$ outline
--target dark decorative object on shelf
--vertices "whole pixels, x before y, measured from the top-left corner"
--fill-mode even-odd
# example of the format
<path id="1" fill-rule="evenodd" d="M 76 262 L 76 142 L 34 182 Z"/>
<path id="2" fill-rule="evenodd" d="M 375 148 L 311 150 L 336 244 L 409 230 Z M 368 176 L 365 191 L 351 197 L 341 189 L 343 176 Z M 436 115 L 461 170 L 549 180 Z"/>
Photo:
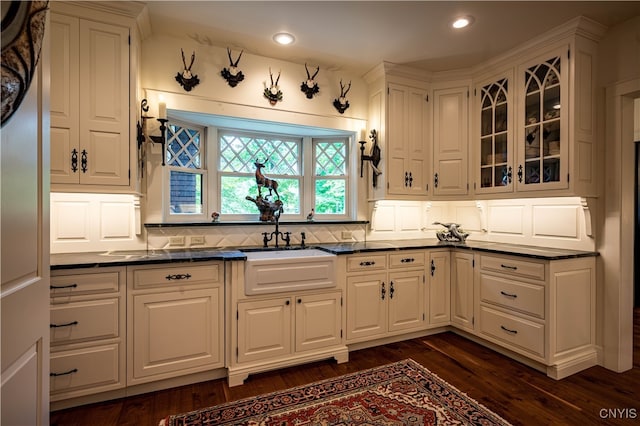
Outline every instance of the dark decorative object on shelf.
<path id="1" fill-rule="evenodd" d="M 334 100 L 333 104 L 340 114 L 343 114 L 350 106 L 346 96 L 351 86 L 351 80 L 345 90 L 345 86 L 343 84 L 341 79 L 340 84 L 341 89 L 340 96 Z"/>
<path id="2" fill-rule="evenodd" d="M 373 171 L 372 180 L 372 184 L 375 189 L 377 186 L 377 178 L 382 172 L 377 168 L 381 160 L 381 150 L 378 144 L 377 137 L 377 132 L 374 128 L 370 133 L 370 138 L 373 144 L 371 150 L 371 155 L 365 155 L 364 153 L 366 141 L 359 141 L 361 154 L 360 156 L 361 162 L 361 177 L 363 177 L 363 167 L 365 161 L 370 161 L 371 166 Z"/>
<path id="3" fill-rule="evenodd" d="M 271 222 L 278 221 L 281 213 L 283 212 L 283 202 L 279 199 L 272 202 L 268 200 L 268 196 L 263 197 L 259 194 L 255 199 L 250 196 L 246 196 L 245 199 L 252 202 L 257 206 L 260 213 L 260 221 L 265 222 Z"/>
<path id="4" fill-rule="evenodd" d="M 148 112 L 149 108 L 147 99 L 142 99 L 140 106 L 141 111 L 140 116 L 140 120 L 137 124 L 137 143 L 141 174 L 144 161 L 144 142 L 148 139 L 155 143 L 161 144 L 162 150 L 162 166 L 165 166 L 165 148 L 166 140 L 165 133 L 167 129 L 166 124 L 168 120 L 166 117 L 166 104 L 161 102 L 159 105 L 159 112 L 160 118 L 156 118 L 160 124 L 159 129 L 161 133 L 161 136 L 147 135 L 145 134 L 146 126 L 146 120 L 155 118 L 151 116 L 146 116 L 146 112 Z"/>
<path id="5" fill-rule="evenodd" d="M 262 187 L 266 187 L 269 191 L 269 195 L 271 196 L 273 191 L 280 200 L 280 197 L 277 190 L 278 186 L 278 182 L 263 175 L 261 171 L 266 165 L 255 160 L 254 165 L 256 168 L 255 177 L 258 188 L 258 195 L 261 196 Z"/>
<path id="6" fill-rule="evenodd" d="M 236 61 L 234 62 L 231 56 L 231 51 L 228 47 L 227 49 L 229 60 L 229 68 L 223 68 L 221 74 L 225 79 L 231 87 L 236 87 L 238 83 L 244 80 L 244 74 L 238 68 L 238 64 L 242 55 L 243 51 L 241 51 Z"/>
<path id="7" fill-rule="evenodd" d="M 313 208 L 312 208 L 310 212 L 307 216 L 306 220 L 309 222 L 313 222 L 314 220 L 315 212 Z"/>
<path id="8" fill-rule="evenodd" d="M 212 221 L 213 222 L 217 222 L 219 221 L 220 213 L 216 211 L 215 211 L 211 213 Z"/>
<path id="9" fill-rule="evenodd" d="M 184 67 L 183 71 L 176 74 L 175 79 L 187 92 L 191 91 L 194 87 L 200 83 L 197 75 L 192 75 L 191 69 L 194 63 L 195 59 L 195 51 L 192 53 L 190 65 L 187 68 L 186 61 L 184 54 L 184 52 L 181 48 L 182 59 Z"/>
<path id="10" fill-rule="evenodd" d="M 2 48 L 1 71 L 1 103 L 2 107 L 1 126 L 5 124 L 18 109 L 29 88 L 39 61 L 43 37 L 45 31 L 46 13 L 48 9 L 48 1 L 2 1 L 2 17 L 1 44 Z"/>
<path id="11" fill-rule="evenodd" d="M 160 126 L 159 128 L 161 132 L 161 136 L 154 136 L 152 135 L 148 137 L 155 143 L 161 144 L 162 152 L 162 161 L 161 165 L 165 167 L 165 160 L 166 154 L 165 156 L 166 134 L 166 124 L 169 120 L 165 118 L 159 118 L 156 120 L 160 122 Z"/>
<path id="12" fill-rule="evenodd" d="M 305 93 L 305 94 L 308 99 L 312 99 L 314 95 L 319 92 L 319 88 L 318 84 L 314 80 L 319 71 L 319 65 L 316 69 L 315 73 L 311 76 L 307 67 L 307 65 L 305 62 L 305 68 L 307 75 L 307 80 L 302 82 L 301 87 L 301 91 Z"/>
<path id="13" fill-rule="evenodd" d="M 271 83 L 271 85 L 269 88 L 265 88 L 263 93 L 265 97 L 269 100 L 269 102 L 273 107 L 277 102 L 282 100 L 283 95 L 279 88 L 278 84 L 281 73 L 280 71 L 274 84 L 273 75 L 270 68 L 269 69 Z"/>
<path id="14" fill-rule="evenodd" d="M 434 222 L 433 225 L 441 225 L 448 229 L 444 230 L 436 231 L 436 236 L 439 241 L 452 242 L 464 242 L 469 235 L 470 234 L 465 232 L 460 228 L 461 224 L 451 223 L 446 223 Z"/>

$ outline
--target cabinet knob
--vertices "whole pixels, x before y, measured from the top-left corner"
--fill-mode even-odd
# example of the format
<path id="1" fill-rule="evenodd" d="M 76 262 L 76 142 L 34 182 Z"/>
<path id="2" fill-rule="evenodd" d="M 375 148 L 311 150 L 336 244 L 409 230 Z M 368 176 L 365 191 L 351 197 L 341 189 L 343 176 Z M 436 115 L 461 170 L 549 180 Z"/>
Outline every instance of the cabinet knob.
<path id="1" fill-rule="evenodd" d="M 290 300 L 286 300 L 285 303 L 285 305 L 289 306 L 290 304 Z"/>
<path id="2" fill-rule="evenodd" d="M 434 187 L 436 188 L 438 187 L 439 179 L 438 173 L 435 173 L 434 178 Z"/>
<path id="3" fill-rule="evenodd" d="M 434 260 L 431 260 L 431 276 L 434 276 L 436 268 Z"/>
<path id="4" fill-rule="evenodd" d="M 300 297 L 298 300 L 297 298 L 297 303 L 300 304 L 302 303 L 302 301 Z"/>

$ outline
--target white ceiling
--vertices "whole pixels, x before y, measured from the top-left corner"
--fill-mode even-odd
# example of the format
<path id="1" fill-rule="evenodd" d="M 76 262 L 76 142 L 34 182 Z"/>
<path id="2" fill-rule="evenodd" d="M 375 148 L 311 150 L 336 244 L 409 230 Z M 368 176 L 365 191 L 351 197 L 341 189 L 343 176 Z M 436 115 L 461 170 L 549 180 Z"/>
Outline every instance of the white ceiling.
<path id="1" fill-rule="evenodd" d="M 229 48 L 255 54 L 335 71 L 349 71 L 361 75 L 383 61 L 407 65 L 431 71 L 440 71 L 470 67 L 528 40 L 577 16 L 583 15 L 607 26 L 615 25 L 640 14 L 640 1 L 412 1 L 147 1 L 152 34 L 164 34 L 197 41 L 202 44 Z M 466 29 L 455 31 L 450 27 L 451 20 L 458 15 L 473 15 L 475 23 Z M 295 44 L 288 46 L 276 46 L 271 37 L 278 31 L 288 31 L 296 36 Z"/>

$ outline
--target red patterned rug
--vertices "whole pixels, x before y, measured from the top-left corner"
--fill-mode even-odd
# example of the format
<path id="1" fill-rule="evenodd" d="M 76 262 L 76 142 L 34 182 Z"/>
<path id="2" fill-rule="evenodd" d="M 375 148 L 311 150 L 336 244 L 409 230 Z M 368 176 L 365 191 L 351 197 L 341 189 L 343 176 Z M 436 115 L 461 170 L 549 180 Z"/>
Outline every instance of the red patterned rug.
<path id="1" fill-rule="evenodd" d="M 232 402 L 187 413 L 170 416 L 160 422 L 160 426 L 249 425 L 463 425 L 509 425 L 509 423 L 411 359 L 294 388 Z"/>

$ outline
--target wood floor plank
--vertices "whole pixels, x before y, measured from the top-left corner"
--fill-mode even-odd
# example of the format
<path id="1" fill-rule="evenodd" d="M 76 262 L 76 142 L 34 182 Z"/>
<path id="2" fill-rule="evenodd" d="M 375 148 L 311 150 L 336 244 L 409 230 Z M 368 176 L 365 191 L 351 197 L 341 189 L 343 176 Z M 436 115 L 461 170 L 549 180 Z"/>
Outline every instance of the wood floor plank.
<path id="1" fill-rule="evenodd" d="M 531 368 L 451 332 L 350 352 L 349 363 L 337 364 L 333 361 L 324 361 L 252 375 L 242 386 L 230 388 L 224 379 L 195 384 L 101 403 L 52 412 L 49 419 L 52 426 L 113 426 L 118 425 L 157 426 L 159 421 L 166 416 L 301 385 L 411 358 L 474 399 L 516 425 L 624 425 L 640 423 L 640 309 L 634 310 L 634 363 L 632 371 L 617 373 L 596 366 L 559 381 L 554 380 Z M 612 418 L 609 410 L 626 410 L 627 418 L 618 411 L 618 418 Z M 636 419 L 628 418 L 635 413 Z"/>

